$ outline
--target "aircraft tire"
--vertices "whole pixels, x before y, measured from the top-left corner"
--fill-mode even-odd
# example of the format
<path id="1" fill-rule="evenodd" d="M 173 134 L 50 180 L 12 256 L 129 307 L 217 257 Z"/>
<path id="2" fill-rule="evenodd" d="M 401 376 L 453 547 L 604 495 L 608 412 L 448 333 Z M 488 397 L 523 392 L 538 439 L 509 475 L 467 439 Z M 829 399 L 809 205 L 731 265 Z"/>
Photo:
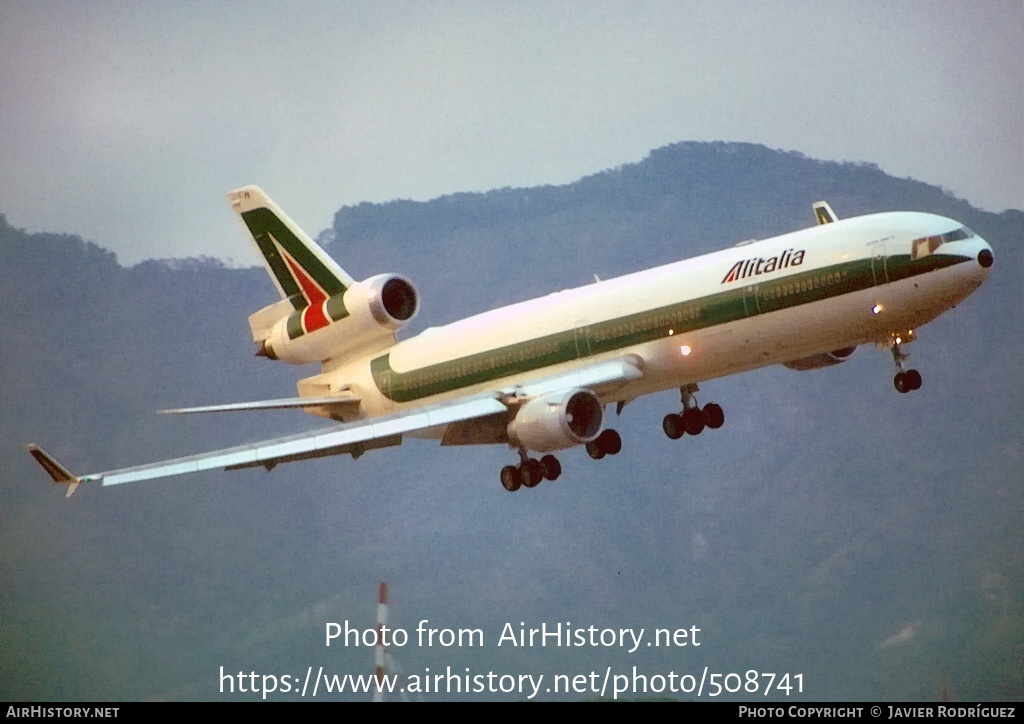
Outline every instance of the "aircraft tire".
<path id="1" fill-rule="evenodd" d="M 687 434 L 692 435 L 697 435 L 701 433 L 705 426 L 705 416 L 698 408 L 689 408 L 682 413 L 683 425 Z"/>
<path id="2" fill-rule="evenodd" d="M 543 470 L 540 462 L 532 458 L 525 461 L 519 468 L 520 478 L 522 485 L 527 488 L 535 488 L 543 479 Z"/>
<path id="3" fill-rule="evenodd" d="M 683 422 L 681 416 L 677 414 L 671 413 L 663 417 L 662 426 L 663 430 L 666 436 L 672 440 L 676 440 L 683 436 L 684 432 Z"/>
<path id="4" fill-rule="evenodd" d="M 609 455 L 616 455 L 621 451 L 622 447 L 621 437 L 617 431 L 611 429 L 607 429 L 600 434 L 596 441 L 603 451 Z"/>
<path id="5" fill-rule="evenodd" d="M 594 440 L 585 444 L 586 449 L 589 456 L 595 460 L 600 460 L 605 456 L 606 452 L 598 443 L 597 439 Z"/>
<path id="6" fill-rule="evenodd" d="M 724 423 L 724 412 L 720 405 L 713 403 L 708 403 L 703 409 L 705 419 L 708 428 L 715 429 L 721 428 Z"/>
<path id="7" fill-rule="evenodd" d="M 895 388 L 899 393 L 904 394 L 912 390 L 908 381 L 906 373 L 902 372 L 898 372 L 894 377 L 893 382 Z"/>
<path id="8" fill-rule="evenodd" d="M 502 485 L 508 492 L 515 492 L 520 488 L 521 482 L 518 469 L 514 466 L 508 464 L 501 469 L 500 477 Z"/>
<path id="9" fill-rule="evenodd" d="M 543 477 L 551 482 L 555 480 L 561 475 L 561 464 L 554 455 L 545 455 L 540 461 Z"/>
<path id="10" fill-rule="evenodd" d="M 922 382 L 922 376 L 916 369 L 912 369 L 906 372 L 906 380 L 909 386 L 910 390 L 915 391 L 921 388 Z"/>

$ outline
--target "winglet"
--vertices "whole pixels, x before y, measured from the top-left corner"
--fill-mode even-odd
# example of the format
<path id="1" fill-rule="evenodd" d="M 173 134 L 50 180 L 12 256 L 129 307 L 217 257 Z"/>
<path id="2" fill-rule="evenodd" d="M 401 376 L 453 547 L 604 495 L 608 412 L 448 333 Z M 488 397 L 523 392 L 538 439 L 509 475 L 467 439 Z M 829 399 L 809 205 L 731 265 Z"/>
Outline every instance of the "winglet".
<path id="1" fill-rule="evenodd" d="M 819 225 L 833 223 L 838 220 L 838 219 L 828 203 L 825 201 L 818 201 L 813 204 L 813 208 L 816 220 Z"/>
<path id="2" fill-rule="evenodd" d="M 81 482 L 81 479 L 73 475 L 62 465 L 51 456 L 34 443 L 27 444 L 28 451 L 50 476 L 55 484 L 65 484 L 69 486 L 65 497 L 70 497 Z"/>

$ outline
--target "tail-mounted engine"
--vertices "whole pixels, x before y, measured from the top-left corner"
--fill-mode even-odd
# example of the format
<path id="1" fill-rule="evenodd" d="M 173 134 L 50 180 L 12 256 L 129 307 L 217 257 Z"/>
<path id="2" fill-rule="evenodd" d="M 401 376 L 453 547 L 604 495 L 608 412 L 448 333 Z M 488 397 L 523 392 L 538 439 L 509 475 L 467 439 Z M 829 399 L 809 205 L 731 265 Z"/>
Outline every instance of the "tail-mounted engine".
<path id="1" fill-rule="evenodd" d="M 255 340 L 263 336 L 261 347 L 257 354 L 295 364 L 318 362 L 375 346 L 394 343 L 394 332 L 406 326 L 419 312 L 419 295 L 413 283 L 405 277 L 397 274 L 382 274 L 354 284 L 343 293 L 330 297 L 320 304 L 304 307 L 281 317 L 268 330 L 260 323 L 281 306 L 280 302 L 249 317 Z"/>
<path id="2" fill-rule="evenodd" d="M 585 389 L 572 389 L 535 398 L 522 406 L 507 429 L 510 444 L 538 452 L 548 452 L 590 442 L 598 437 L 603 425 L 603 405 L 592 391 Z"/>
<path id="3" fill-rule="evenodd" d="M 801 371 L 822 368 L 842 363 L 849 359 L 856 350 L 856 346 L 852 346 L 783 363 L 788 368 Z"/>

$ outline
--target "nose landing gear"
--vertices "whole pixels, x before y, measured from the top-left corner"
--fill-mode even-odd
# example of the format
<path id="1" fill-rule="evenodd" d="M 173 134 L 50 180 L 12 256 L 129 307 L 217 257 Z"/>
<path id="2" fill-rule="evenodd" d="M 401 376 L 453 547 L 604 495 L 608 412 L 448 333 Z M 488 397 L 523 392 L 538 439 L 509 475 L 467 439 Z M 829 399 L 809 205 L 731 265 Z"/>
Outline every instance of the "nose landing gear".
<path id="1" fill-rule="evenodd" d="M 915 369 L 905 369 L 904 362 L 910 354 L 902 353 L 901 346 L 903 340 L 901 336 L 895 335 L 890 339 L 890 348 L 897 371 L 893 379 L 894 388 L 902 394 L 920 389 L 922 382 L 922 375 Z"/>

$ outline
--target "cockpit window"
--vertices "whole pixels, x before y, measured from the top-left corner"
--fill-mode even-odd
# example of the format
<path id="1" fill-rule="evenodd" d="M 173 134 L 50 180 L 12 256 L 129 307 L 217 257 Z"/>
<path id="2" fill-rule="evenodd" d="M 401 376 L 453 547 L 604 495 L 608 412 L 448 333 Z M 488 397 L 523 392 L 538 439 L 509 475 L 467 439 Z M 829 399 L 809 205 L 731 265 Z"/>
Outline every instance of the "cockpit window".
<path id="1" fill-rule="evenodd" d="M 974 236 L 974 232 L 967 227 L 961 227 L 961 228 L 943 235 L 942 236 L 943 243 L 967 239 Z"/>
<path id="2" fill-rule="evenodd" d="M 912 260 L 920 258 L 934 253 L 936 249 L 944 243 L 962 240 L 970 238 L 974 236 L 974 232 L 965 226 L 955 230 L 939 235 L 937 235 L 915 239 L 912 243 L 912 251 L 911 256 Z"/>

